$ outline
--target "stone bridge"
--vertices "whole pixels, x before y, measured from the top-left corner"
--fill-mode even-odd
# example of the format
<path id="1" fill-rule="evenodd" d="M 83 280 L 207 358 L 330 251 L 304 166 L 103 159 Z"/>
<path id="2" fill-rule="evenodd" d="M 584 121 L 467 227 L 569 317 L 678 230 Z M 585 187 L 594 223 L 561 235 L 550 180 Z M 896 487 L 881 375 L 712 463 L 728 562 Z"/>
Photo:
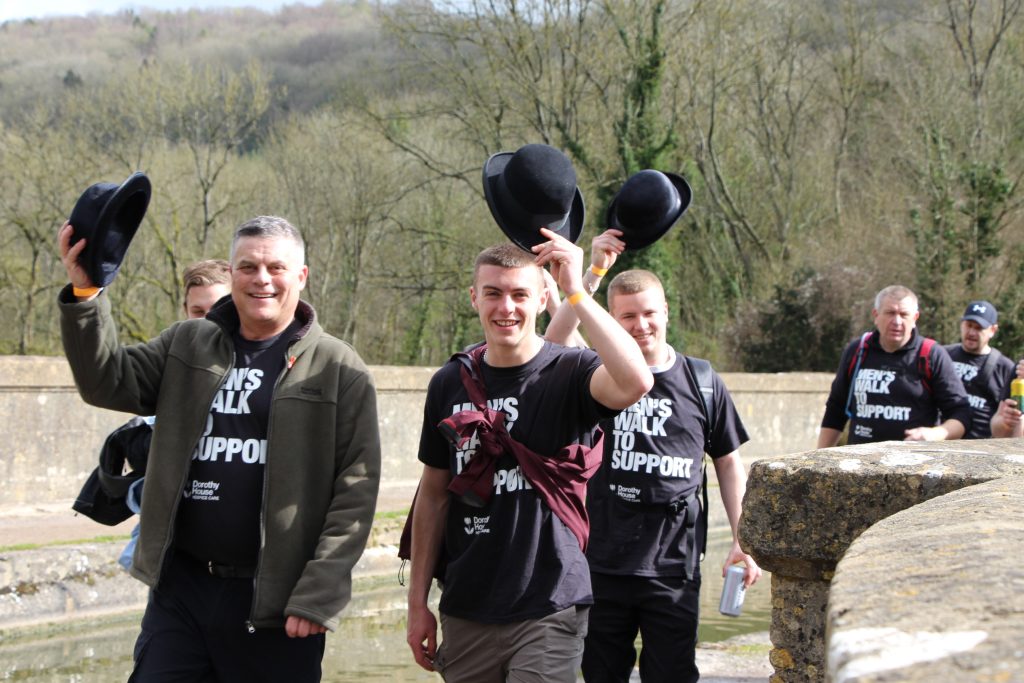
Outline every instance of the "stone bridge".
<path id="1" fill-rule="evenodd" d="M 0 507 L 44 503 L 70 503 L 97 462 L 97 455 L 107 434 L 131 416 L 88 406 L 78 397 L 68 365 L 62 357 L 0 356 L 0 415 L 5 416 L 0 430 Z M 802 451 L 813 445 L 832 376 L 820 373 L 794 373 L 786 374 L 723 374 L 723 379 L 732 394 L 752 440 L 740 450 L 747 464 L 756 458 Z M 382 492 L 412 490 L 422 469 L 416 458 L 426 388 L 434 369 L 419 367 L 371 366 L 378 392 L 378 409 L 382 440 Z"/>
<path id="2" fill-rule="evenodd" d="M 831 375 L 818 373 L 722 375 L 752 438 L 741 452 L 751 471 L 741 528 L 742 545 L 772 574 L 774 681 L 1024 681 L 1024 575 L 1018 555 L 1024 547 L 1024 440 L 919 444 L 891 443 L 808 451 L 814 445 Z M 47 504 L 66 508 L 93 467 L 106 434 L 128 416 L 87 406 L 77 396 L 64 358 L 0 356 L 0 412 L 5 418 L 0 436 L 0 508 Z M 415 456 L 424 395 L 432 368 L 371 367 L 376 381 L 383 448 L 382 500 L 390 494 L 391 510 L 405 509 L 420 469 Z"/>
<path id="3" fill-rule="evenodd" d="M 892 442 L 827 449 L 758 461 L 752 464 L 740 529 L 741 543 L 772 576 L 772 682 L 994 681 L 1024 681 L 1024 439 L 933 443 Z"/>

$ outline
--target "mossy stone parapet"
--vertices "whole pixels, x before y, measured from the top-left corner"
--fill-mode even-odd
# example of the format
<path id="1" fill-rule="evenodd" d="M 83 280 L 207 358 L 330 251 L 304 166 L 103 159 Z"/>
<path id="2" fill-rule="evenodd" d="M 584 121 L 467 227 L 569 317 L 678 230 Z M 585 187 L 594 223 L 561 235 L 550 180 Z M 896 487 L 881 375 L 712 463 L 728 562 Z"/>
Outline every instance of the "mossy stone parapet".
<path id="1" fill-rule="evenodd" d="M 1024 477 L 1009 477 L 964 489 L 926 502 L 882 520 L 857 538 L 839 563 L 830 588 L 827 614 L 828 680 L 838 683 L 889 681 L 917 682 L 950 681 L 965 682 L 1024 681 L 1024 566 L 1021 562 L 1021 550 L 1024 546 Z"/>
<path id="2" fill-rule="evenodd" d="M 826 449 L 762 460 L 751 465 L 740 528 L 741 544 L 763 568 L 773 573 L 773 661 L 787 664 L 781 669 L 777 663 L 773 681 L 825 681 L 825 638 L 826 612 L 818 606 L 826 604 L 830 585 L 838 564 L 856 538 L 879 521 L 924 502 L 984 482 L 1024 476 L 1024 440 L 989 440 L 933 443 L 890 442 Z M 907 562 L 914 556 L 913 550 L 906 549 Z"/>

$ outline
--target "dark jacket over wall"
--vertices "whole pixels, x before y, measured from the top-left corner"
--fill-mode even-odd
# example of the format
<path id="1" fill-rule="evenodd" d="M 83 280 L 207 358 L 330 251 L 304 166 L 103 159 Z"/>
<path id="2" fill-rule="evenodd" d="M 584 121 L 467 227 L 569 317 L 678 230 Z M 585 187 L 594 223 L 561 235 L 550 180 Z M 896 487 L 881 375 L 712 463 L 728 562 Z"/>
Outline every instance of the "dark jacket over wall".
<path id="1" fill-rule="evenodd" d="M 287 350 L 290 359 L 275 386 L 269 420 L 261 530 L 262 539 L 250 621 L 257 626 L 281 626 L 286 615 L 300 616 L 334 629 L 351 593 L 351 570 L 365 547 L 373 518 L 380 473 L 380 449 L 375 390 L 371 376 L 354 348 L 322 331 L 311 306 L 300 301 L 297 317 L 304 325 Z M 77 304 L 68 286 L 59 297 L 64 348 L 82 399 L 94 406 L 157 417 L 148 462 L 139 541 L 131 573 L 150 586 L 157 585 L 172 539 L 173 525 L 195 445 L 204 431 L 212 400 L 234 362 L 232 332 L 240 326 L 237 311 L 229 297 L 216 306 L 208 319 L 179 321 L 148 342 L 127 346 L 120 345 L 107 294 Z"/>

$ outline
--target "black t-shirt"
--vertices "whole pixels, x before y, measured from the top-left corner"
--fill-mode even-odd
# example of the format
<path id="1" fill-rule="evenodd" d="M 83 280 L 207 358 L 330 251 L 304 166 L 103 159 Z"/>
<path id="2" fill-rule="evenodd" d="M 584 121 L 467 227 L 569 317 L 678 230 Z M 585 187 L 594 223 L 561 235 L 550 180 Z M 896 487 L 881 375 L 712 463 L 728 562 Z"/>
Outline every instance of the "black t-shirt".
<path id="1" fill-rule="evenodd" d="M 641 576 L 668 576 L 684 574 L 688 551 L 686 540 L 686 515 L 669 513 L 667 504 L 684 499 L 702 484 L 702 466 L 707 426 L 699 390 L 682 354 L 676 353 L 674 363 L 663 371 L 655 371 L 655 385 L 645 397 L 613 418 L 600 422 L 606 436 L 602 467 L 589 484 L 587 505 L 591 523 L 591 537 L 587 555 L 592 571 L 605 574 Z M 748 437 L 729 394 L 717 373 L 713 373 L 713 397 L 715 422 L 710 431 L 710 454 L 714 459 L 734 452 Z"/>
<path id="2" fill-rule="evenodd" d="M 981 355 L 969 353 L 959 344 L 945 346 L 953 362 L 955 369 L 966 390 L 972 410 L 972 419 L 964 438 L 991 438 L 990 421 L 996 410 L 1000 401 L 1010 396 L 1010 383 L 1015 376 L 1016 366 L 1011 360 L 1000 354 L 986 384 L 982 386 L 979 382 L 979 375 L 983 366 L 992 361 L 992 354 Z"/>
<path id="3" fill-rule="evenodd" d="M 877 331 L 871 334 L 860 365 L 851 379 L 850 372 L 861 338 L 854 339 L 845 349 L 831 388 L 821 426 L 841 431 L 847 422 L 846 407 L 852 380 L 854 387 L 850 408 L 852 413 L 848 442 L 852 444 L 904 439 L 906 428 L 937 425 L 940 411 L 944 419 L 958 419 L 966 428 L 971 422 L 971 413 L 965 390 L 957 375 L 949 355 L 941 345 L 935 344 L 928 357 L 931 368 L 930 391 L 925 385 L 919 362 L 922 338 L 915 329 L 910 341 L 896 352 L 887 352 L 879 344 Z"/>
<path id="4" fill-rule="evenodd" d="M 439 609 L 448 615 L 485 623 L 506 623 L 542 617 L 574 605 L 593 603 L 588 566 L 576 536 L 553 513 L 523 475 L 513 456 L 505 453 L 496 464 L 493 495 L 484 507 L 474 507 L 451 495 L 445 533 L 448 562 Z M 490 407 L 505 412 L 508 434 L 538 454 L 551 456 L 572 443 L 590 444 L 598 420 L 613 413 L 594 401 L 589 390 L 590 378 L 601 362 L 593 350 L 571 349 L 545 342 L 539 353 L 525 365 L 511 368 L 495 368 L 482 363 L 482 374 Z M 428 388 L 418 458 L 428 466 L 450 469 L 454 477 L 472 457 L 479 442 L 475 435 L 458 451 L 436 428 L 443 418 L 473 407 L 460 379 L 459 363 L 450 361 L 434 375 Z"/>
<path id="5" fill-rule="evenodd" d="M 179 507 L 175 531 L 175 547 L 199 560 L 237 566 L 254 566 L 257 562 L 260 544 L 260 513 L 262 502 L 269 416 L 275 383 L 285 365 L 285 351 L 294 332 L 291 328 L 269 340 L 249 341 L 235 334 L 235 367 L 229 372 L 211 405 L 206 427 L 192 455 L 192 462 Z"/>

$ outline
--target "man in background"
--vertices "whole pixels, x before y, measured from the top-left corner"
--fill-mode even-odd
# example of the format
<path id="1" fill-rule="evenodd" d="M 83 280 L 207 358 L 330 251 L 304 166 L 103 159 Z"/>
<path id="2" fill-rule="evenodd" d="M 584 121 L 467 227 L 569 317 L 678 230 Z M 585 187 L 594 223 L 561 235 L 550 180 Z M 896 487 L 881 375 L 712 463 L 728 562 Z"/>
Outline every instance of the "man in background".
<path id="1" fill-rule="evenodd" d="M 902 285 L 892 285 L 881 290 L 876 296 L 872 313 L 875 329 L 850 342 L 843 353 L 830 392 L 820 430 L 817 448 L 836 446 L 848 421 L 850 425 L 847 443 L 853 444 L 891 440 L 941 440 L 961 438 L 971 421 L 970 403 L 946 349 L 917 332 L 919 313 L 917 295 Z"/>
<path id="2" fill-rule="evenodd" d="M 183 307 L 187 319 L 204 318 L 213 305 L 223 297 L 230 294 L 231 284 L 231 265 L 224 259 L 209 259 L 195 262 L 184 269 L 182 278 L 184 290 Z"/>
<path id="3" fill-rule="evenodd" d="M 230 264 L 224 259 L 209 259 L 192 263 L 184 269 L 182 277 L 184 290 L 183 301 L 183 310 L 187 319 L 203 319 L 216 302 L 231 293 L 231 281 Z M 140 514 L 144 479 L 140 477 L 129 488 L 125 503 L 133 514 Z M 119 556 L 118 561 L 126 570 L 130 569 L 139 531 L 139 525 L 135 525 L 131 533 L 131 539 Z M 144 417 L 146 428 L 134 418 L 117 429 L 129 428 L 134 422 L 140 430 L 147 428 L 151 431 L 154 417 Z M 130 442 L 136 446 L 144 445 L 148 452 L 149 439 L 135 439 Z M 144 462 L 148 453 L 135 453 L 135 462 Z"/>
<path id="4" fill-rule="evenodd" d="M 960 322 L 961 343 L 945 346 L 968 395 L 972 418 L 963 439 L 977 439 L 992 438 L 993 432 L 990 424 L 1001 401 L 1010 397 L 1010 383 L 1015 375 L 1015 364 L 989 344 L 998 330 L 998 312 L 990 302 L 981 300 L 969 302 Z"/>
<path id="5" fill-rule="evenodd" d="M 733 540 L 722 570 L 737 562 L 745 565 L 744 585 L 751 586 L 762 574 L 756 562 L 740 548 L 737 533 L 747 478 L 737 449 L 748 438 L 728 391 L 709 363 L 680 354 L 667 342 L 668 306 L 660 278 L 646 270 L 628 270 L 617 275 L 608 286 L 608 310 L 619 325 L 634 339 L 653 375 L 655 384 L 639 402 L 600 424 L 605 436 L 602 465 L 588 487 L 587 507 L 593 533 L 587 553 L 594 593 L 582 665 L 586 683 L 628 683 L 637 657 L 634 643 L 638 632 L 644 642 L 640 656 L 640 678 L 647 683 L 690 683 L 699 679 L 695 650 L 699 616 L 700 566 L 708 521 L 702 503 L 705 453 L 711 456 Z M 584 276 L 584 286 L 592 292 L 626 247 L 619 230 L 610 229 L 593 239 L 590 267 Z M 571 307 L 563 303 L 544 336 L 557 343 L 569 343 L 578 321 Z M 697 375 L 698 362 L 706 368 L 707 387 Z M 704 391 L 711 393 L 710 402 L 705 402 Z"/>

